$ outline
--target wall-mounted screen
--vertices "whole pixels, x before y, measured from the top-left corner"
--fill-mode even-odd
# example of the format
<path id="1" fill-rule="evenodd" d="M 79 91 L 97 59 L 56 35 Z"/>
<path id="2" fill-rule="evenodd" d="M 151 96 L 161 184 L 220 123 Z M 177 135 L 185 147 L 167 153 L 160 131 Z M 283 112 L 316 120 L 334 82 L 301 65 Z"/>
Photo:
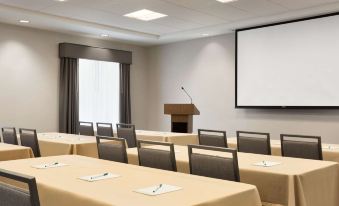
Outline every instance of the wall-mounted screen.
<path id="1" fill-rule="evenodd" d="M 339 108 L 339 13 L 303 19 L 237 30 L 236 33 L 236 108 Z"/>

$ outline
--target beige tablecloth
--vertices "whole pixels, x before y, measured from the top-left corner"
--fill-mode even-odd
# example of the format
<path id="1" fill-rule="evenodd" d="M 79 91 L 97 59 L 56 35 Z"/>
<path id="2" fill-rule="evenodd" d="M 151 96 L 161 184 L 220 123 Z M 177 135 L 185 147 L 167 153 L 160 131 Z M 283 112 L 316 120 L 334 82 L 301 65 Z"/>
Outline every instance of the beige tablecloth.
<path id="1" fill-rule="evenodd" d="M 34 155 L 31 148 L 22 146 L 0 143 L 0 161 L 12 160 L 21 159 L 31 158 L 35 156 Z"/>
<path id="2" fill-rule="evenodd" d="M 334 161 L 339 163 L 339 145 L 337 144 L 322 144 L 323 158 L 324 160 L 329 161 Z M 272 155 L 279 156 L 281 156 L 281 145 L 280 140 L 271 140 L 271 149 Z M 237 148 L 237 141 L 235 137 L 230 137 L 232 138 L 227 138 L 228 142 L 228 146 L 232 148 Z"/>
<path id="3" fill-rule="evenodd" d="M 38 136 L 40 150 L 42 156 L 52 156 L 61 155 L 74 154 L 86 156 L 91 157 L 98 157 L 98 154 L 96 142 L 96 137 L 92 136 L 87 136 L 70 134 L 58 133 L 39 133 Z"/>
<path id="4" fill-rule="evenodd" d="M 198 138 L 197 134 L 189 133 L 178 133 L 166 132 L 154 131 L 140 130 L 136 130 L 137 139 L 140 140 L 147 140 L 156 141 L 169 142 L 173 143 L 177 145 L 181 145 L 196 144 L 198 143 Z"/>
<path id="5" fill-rule="evenodd" d="M 39 144 L 42 157 L 51 156 L 73 154 L 81 155 L 91 157 L 98 157 L 98 154 L 96 142 L 96 138 L 93 136 L 87 136 L 70 134 L 60 133 L 39 133 L 38 136 Z M 178 133 L 164 132 L 151 131 L 141 130 L 136 130 L 137 140 L 146 140 L 166 142 L 171 142 L 175 144 L 182 145 L 192 144 L 197 142 L 197 135 L 195 134 Z"/>
<path id="6" fill-rule="evenodd" d="M 339 167 L 338 163 L 332 162 L 309 160 L 272 156 L 260 155 L 244 153 L 238 153 L 241 182 L 256 185 L 260 194 L 262 201 L 277 204 L 292 206 L 339 206 L 338 196 L 339 186 L 339 182 L 338 171 Z M 176 154 L 175 152 L 178 172 L 189 173 L 189 167 L 187 147 L 183 146 L 175 146 Z M 137 150 L 134 147 L 128 150 L 128 159 L 130 164 L 138 164 Z M 270 161 L 279 162 L 282 164 L 272 167 L 266 167 L 254 166 L 253 164 L 263 161 Z M 221 154 L 214 152 L 208 152 L 208 154 Z"/>
<path id="7" fill-rule="evenodd" d="M 73 155 L 66 156 L 48 157 L 25 160 L 19 160 L 0 163 L 0 168 L 36 177 L 41 204 L 43 206 L 147 206 L 189 206 L 261 206 L 259 194 L 254 186 L 245 184 L 219 180 L 166 171 L 107 161 L 81 156 Z M 164 183 L 176 186 L 183 187 L 181 190 L 157 196 L 148 196 L 134 192 L 134 190 L 160 184 Z M 86 182 L 77 178 L 84 176 L 100 174 L 107 172 L 122 175 L 117 178 L 93 182 Z M 32 165 L 56 162 L 65 163 L 69 166 L 50 169 L 36 169 L 31 167 Z"/>

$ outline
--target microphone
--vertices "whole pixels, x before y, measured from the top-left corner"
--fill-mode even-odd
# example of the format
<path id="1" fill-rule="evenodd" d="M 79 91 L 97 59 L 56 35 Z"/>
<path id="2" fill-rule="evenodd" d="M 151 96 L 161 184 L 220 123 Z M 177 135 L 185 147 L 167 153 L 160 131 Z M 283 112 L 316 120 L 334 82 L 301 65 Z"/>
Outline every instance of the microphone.
<path id="1" fill-rule="evenodd" d="M 191 104 L 193 104 L 192 98 L 189 94 L 185 89 L 183 86 L 181 88 L 186 94 L 190 99 Z"/>

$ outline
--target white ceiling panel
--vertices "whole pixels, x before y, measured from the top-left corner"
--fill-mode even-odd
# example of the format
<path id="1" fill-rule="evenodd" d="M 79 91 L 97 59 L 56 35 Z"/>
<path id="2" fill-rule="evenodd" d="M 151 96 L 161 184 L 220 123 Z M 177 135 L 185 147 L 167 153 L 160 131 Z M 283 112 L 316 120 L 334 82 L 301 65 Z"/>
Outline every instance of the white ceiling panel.
<path id="1" fill-rule="evenodd" d="M 275 3 L 277 3 L 289 9 L 301 9 L 326 4 L 338 2 L 338 0 L 269 0 Z"/>
<path id="2" fill-rule="evenodd" d="M 13 6 L 21 8 L 36 10 L 39 10 L 50 6 L 59 3 L 53 0 L 0 0 L 1 5 L 2 4 L 5 4 L 11 6 Z"/>
<path id="3" fill-rule="evenodd" d="M 154 34 L 159 35 L 163 33 L 169 33 L 178 31 L 177 29 L 166 26 L 161 26 L 163 25 L 156 24 L 156 21 L 149 22 L 145 22 L 134 19 L 123 17 L 119 15 L 115 15 L 115 14 L 104 11 L 97 10 L 85 8 L 80 6 L 76 7 L 69 7 L 64 4 L 60 4 L 49 8 L 42 11 L 43 12 L 59 16 L 71 18 L 79 20 L 86 21 L 99 24 L 106 25 L 143 32 L 151 33 Z"/>
<path id="4" fill-rule="evenodd" d="M 183 1 L 177 0 L 161 0 L 163 1 L 170 2 L 177 5 L 183 6 L 183 7 L 192 9 L 203 14 L 217 17 L 227 21 L 230 21 L 238 19 L 243 19 L 248 18 L 252 16 L 249 12 L 243 10 L 232 6 L 235 2 L 227 3 L 221 3 L 216 1 L 208 0 L 181 0 Z"/>
<path id="5" fill-rule="evenodd" d="M 288 10 L 287 8 L 280 5 L 267 0 L 243 0 L 239 1 L 236 1 L 232 3 L 232 6 L 243 10 L 251 13 L 252 14 L 263 16 L 266 15 L 270 15 L 285 12 L 289 11 Z"/>
<path id="6" fill-rule="evenodd" d="M 210 36 L 228 33 L 236 28 L 264 24 L 289 19 L 299 18 L 312 15 L 322 14 L 339 10 L 339 0 L 239 0 L 229 3 L 221 3 L 214 0 L 68 0 L 65 2 L 59 2 L 55 0 L 0 0 L 0 22 L 19 25 L 18 19 L 28 19 L 31 23 L 23 25 L 25 26 L 80 35 L 89 36 L 100 38 L 100 34 L 105 33 L 110 34 L 108 39 L 117 40 L 130 41 L 137 44 L 148 45 L 160 44 L 197 38 L 202 38 L 204 33 Z M 151 21 L 142 21 L 125 17 L 123 15 L 141 9 L 147 9 L 166 14 L 166 17 Z"/>

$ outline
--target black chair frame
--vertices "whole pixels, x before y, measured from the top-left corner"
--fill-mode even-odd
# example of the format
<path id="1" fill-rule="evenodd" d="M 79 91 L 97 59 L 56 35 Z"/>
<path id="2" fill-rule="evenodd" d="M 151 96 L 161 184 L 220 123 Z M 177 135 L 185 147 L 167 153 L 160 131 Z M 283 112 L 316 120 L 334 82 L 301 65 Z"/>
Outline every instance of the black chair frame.
<path id="1" fill-rule="evenodd" d="M 99 159 L 101 159 L 99 151 L 99 144 L 102 143 L 101 140 L 108 140 L 120 142 L 118 143 L 121 144 L 123 148 L 124 154 L 123 153 L 124 158 L 124 162 L 127 163 L 128 163 L 128 158 L 126 148 L 126 140 L 122 138 L 112 137 L 100 136 L 96 136 L 97 147 Z"/>
<path id="2" fill-rule="evenodd" d="M 36 144 L 37 148 L 37 157 L 41 157 L 40 149 L 38 140 L 37 135 L 37 131 L 34 129 L 29 129 L 19 128 L 20 138 L 20 139 L 22 143 L 22 138 L 21 136 L 24 130 L 25 131 L 32 132 L 34 135 L 34 143 Z"/>
<path id="3" fill-rule="evenodd" d="M 174 144 L 173 143 L 163 142 L 152 141 L 144 140 L 138 140 L 137 143 L 138 156 L 139 164 L 140 166 L 141 159 L 139 153 L 139 149 L 142 148 L 142 144 L 146 144 L 148 146 L 157 146 L 155 145 L 162 146 L 166 146 L 170 148 L 170 155 L 172 167 L 175 172 L 177 171 L 177 168 L 175 154 Z M 148 148 L 151 149 L 153 148 Z"/>
<path id="4" fill-rule="evenodd" d="M 14 127 L 3 127 L 2 130 L 2 136 L 6 129 L 7 130 L 13 130 L 15 135 L 16 135 L 16 128 Z M 15 143 L 13 144 L 18 145 L 18 140 L 16 137 L 14 140 Z"/>
<path id="5" fill-rule="evenodd" d="M 280 134 L 281 148 L 281 153 L 283 157 L 284 155 L 284 146 L 283 141 L 285 141 L 285 137 L 299 138 L 302 139 L 312 139 L 317 141 L 318 147 L 318 153 L 320 160 L 323 160 L 322 148 L 321 137 L 319 136 L 302 135 L 285 134 Z M 291 141 L 293 141 L 292 139 Z"/>
<path id="6" fill-rule="evenodd" d="M 197 149 L 214 151 L 221 152 L 230 153 L 232 154 L 233 162 L 233 166 L 234 170 L 235 178 L 237 182 L 240 182 L 240 174 L 239 170 L 238 161 L 237 150 L 228 148 L 214 147 L 210 146 L 198 145 L 188 145 L 188 149 L 189 163 L 190 174 L 192 174 L 192 165 L 191 156 L 193 152 L 193 149 Z"/>
<path id="7" fill-rule="evenodd" d="M 28 187 L 30 194 L 30 201 L 32 206 L 40 206 L 39 194 L 38 193 L 36 181 L 35 177 L 28 176 L 20 174 L 2 169 L 0 169 L 0 176 L 3 177 L 14 180 L 15 181 L 26 183 L 28 186 Z"/>
<path id="8" fill-rule="evenodd" d="M 266 136 L 267 143 L 267 147 L 268 155 L 271 155 L 271 148 L 270 137 L 270 133 L 257 132 L 247 131 L 236 131 L 237 139 L 237 148 L 240 153 L 241 151 L 239 149 L 240 145 L 239 144 L 239 137 L 241 137 L 241 134 L 260 135 Z M 244 136 L 242 137 L 246 137 L 248 136 Z"/>
<path id="9" fill-rule="evenodd" d="M 117 135 L 120 139 L 119 132 L 119 128 L 132 128 L 133 132 L 133 141 L 134 141 L 137 147 L 137 140 L 136 136 L 135 125 L 131 124 L 119 123 L 116 124 L 117 131 Z"/>
<path id="10" fill-rule="evenodd" d="M 201 141 L 200 140 L 200 135 L 205 132 L 212 133 L 222 134 L 222 135 L 224 138 L 224 144 L 226 148 L 228 147 L 227 138 L 227 136 L 226 131 L 213 130 L 205 129 L 198 129 L 198 135 L 199 145 Z"/>
<path id="11" fill-rule="evenodd" d="M 109 129 L 110 127 L 111 134 L 112 135 L 108 137 L 114 137 L 114 135 L 112 123 L 106 123 L 98 122 L 96 123 L 97 131 L 98 133 L 98 129 L 99 125 L 103 125 L 108 126 Z M 103 135 L 98 135 L 101 136 Z"/>

